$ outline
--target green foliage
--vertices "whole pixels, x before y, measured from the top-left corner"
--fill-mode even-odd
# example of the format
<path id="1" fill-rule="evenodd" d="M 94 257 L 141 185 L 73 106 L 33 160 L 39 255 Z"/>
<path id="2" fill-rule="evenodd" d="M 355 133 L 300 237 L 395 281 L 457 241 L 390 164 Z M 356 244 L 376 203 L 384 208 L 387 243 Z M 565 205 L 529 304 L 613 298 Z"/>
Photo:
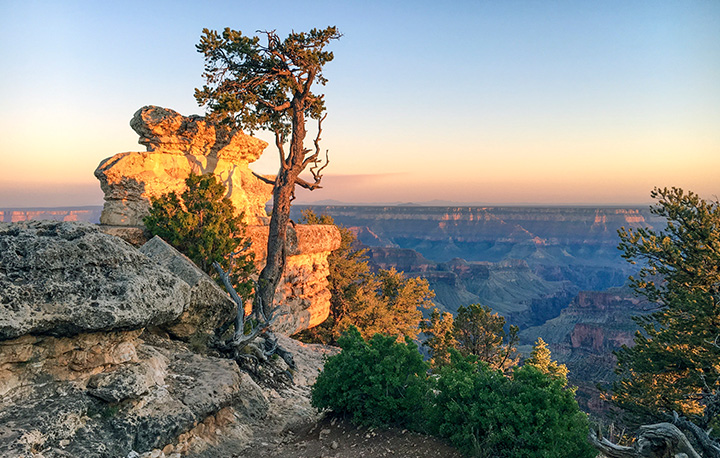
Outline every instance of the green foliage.
<path id="1" fill-rule="evenodd" d="M 563 388 L 565 383 L 558 378 L 544 374 L 532 366 L 516 368 L 511 377 L 506 377 L 499 371 L 491 369 L 475 356 L 464 357 L 454 351 L 452 364 L 441 369 L 436 388 L 436 395 L 428 416 L 431 427 L 437 435 L 448 438 L 456 446 L 472 456 L 500 458 L 588 458 L 596 456 L 596 452 L 587 441 L 588 424 L 586 415 L 580 412 L 572 391 Z"/>
<path id="2" fill-rule="evenodd" d="M 227 188 L 213 175 L 202 175 L 190 174 L 185 181 L 187 188 L 180 197 L 174 192 L 151 199 L 150 214 L 143 220 L 149 232 L 153 235 L 157 235 L 191 259 L 201 269 L 212 276 L 216 274 L 211 264 L 216 261 L 221 264 L 225 270 L 231 270 L 233 282 L 241 295 L 247 296 L 250 292 L 251 284 L 248 279 L 254 268 L 251 255 L 230 256 L 234 251 L 249 245 L 249 241 L 243 238 L 244 228 L 241 216 L 235 216 L 235 210 L 231 201 L 225 197 Z"/>
<path id="3" fill-rule="evenodd" d="M 675 188 L 654 189 L 651 196 L 659 201 L 651 209 L 652 213 L 667 218 L 667 226 L 661 230 L 646 228 L 619 230 L 620 247 L 624 257 L 633 263 L 639 262 L 642 268 L 637 278 L 629 278 L 636 291 L 659 306 L 653 314 L 635 318 L 643 330 L 635 335 L 635 347 L 624 347 L 617 352 L 619 381 L 613 385 L 615 403 L 631 412 L 637 421 L 651 421 L 673 411 L 681 412 L 706 429 L 720 411 L 717 396 L 720 385 L 720 283 L 720 205 L 718 201 L 707 202 L 694 193 Z"/>
<path id="4" fill-rule="evenodd" d="M 327 320 L 318 326 L 304 331 L 298 335 L 301 340 L 328 344 L 335 344 L 340 335 L 352 326 L 356 326 L 366 339 L 377 333 L 413 338 L 417 337 L 422 314 L 419 309 L 429 307 L 434 294 L 430 289 L 426 280 L 418 278 L 407 278 L 401 273 L 394 270 L 381 270 L 375 274 L 369 271 L 365 250 L 355 248 L 356 238 L 348 228 L 338 227 L 341 234 L 341 246 L 328 257 L 330 273 L 328 277 L 331 300 L 330 314 Z M 309 209 L 303 212 L 304 223 L 312 224 L 334 224 L 333 218 L 326 215 L 318 216 Z"/>
<path id="5" fill-rule="evenodd" d="M 327 82 L 322 73 L 323 66 L 334 59 L 333 53 L 324 49 L 329 42 L 342 36 L 335 26 L 322 29 L 313 29 L 308 32 L 291 33 L 283 41 L 273 32 L 261 32 L 267 36 L 267 45 L 261 45 L 259 37 L 246 37 L 241 32 L 226 27 L 222 33 L 204 28 L 197 50 L 204 55 L 206 84 L 200 89 L 195 89 L 195 97 L 199 104 L 210 108 L 210 117 L 250 131 L 267 128 L 285 137 L 290 133 L 296 111 L 314 119 L 320 119 L 325 108 L 323 96 L 310 93 L 310 85 L 316 81 L 323 86 Z M 290 107 L 294 102 L 299 105 Z"/>
<path id="6" fill-rule="evenodd" d="M 457 349 L 458 344 L 454 334 L 454 320 L 452 314 L 447 312 L 441 314 L 437 308 L 434 308 L 429 318 L 421 321 L 420 326 L 421 331 L 425 334 L 426 338 L 422 345 L 429 347 L 431 368 L 436 369 L 450 363 L 450 349 Z"/>
<path id="7" fill-rule="evenodd" d="M 319 409 L 330 409 L 338 413 L 352 416 L 353 422 L 364 425 L 415 425 L 420 418 L 428 391 L 427 366 L 414 343 L 406 338 L 404 343 L 399 343 L 395 336 L 376 334 L 366 342 L 356 327 L 350 327 L 337 342 L 343 350 L 338 354 L 327 359 L 323 370 L 312 388 L 312 405 Z"/>
<path id="8" fill-rule="evenodd" d="M 453 331 L 459 352 L 465 356 L 474 355 L 478 357 L 480 361 L 486 362 L 491 368 L 505 371 L 517 364 L 518 359 L 514 345 L 518 342 L 518 326 L 511 325 L 508 332 L 505 331 L 505 319 L 496 313 L 492 313 L 489 307 L 478 304 L 472 304 L 466 307 L 459 307 L 454 320 Z"/>
<path id="9" fill-rule="evenodd" d="M 419 333 L 419 325 L 422 315 L 420 308 L 430 308 L 434 292 L 429 287 L 427 280 L 420 278 L 410 278 L 392 268 L 388 270 L 381 269 L 375 274 L 360 288 L 361 294 L 352 313 L 348 318 L 348 322 L 358 326 L 365 339 L 377 333 L 397 335 L 414 339 Z"/>
<path id="10" fill-rule="evenodd" d="M 538 338 L 538 340 L 534 346 L 530 356 L 524 362 L 524 366 L 530 366 L 534 367 L 544 374 L 552 376 L 562 380 L 567 383 L 568 368 L 563 364 L 559 364 L 551 359 L 551 353 L 546 344 L 542 338 Z"/>

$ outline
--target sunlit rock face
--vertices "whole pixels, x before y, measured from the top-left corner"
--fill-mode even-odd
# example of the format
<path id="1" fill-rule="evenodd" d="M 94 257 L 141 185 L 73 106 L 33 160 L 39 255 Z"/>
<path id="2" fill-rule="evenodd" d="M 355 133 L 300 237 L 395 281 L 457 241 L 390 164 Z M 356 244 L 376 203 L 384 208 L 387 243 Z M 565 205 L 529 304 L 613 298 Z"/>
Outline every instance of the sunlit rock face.
<path id="1" fill-rule="evenodd" d="M 265 205 L 271 197 L 272 187 L 254 176 L 248 165 L 260 157 L 267 143 L 236 130 L 223 129 L 199 116 L 183 116 L 172 110 L 154 106 L 146 106 L 136 112 L 129 125 L 140 135 L 139 143 L 147 146 L 147 152 L 130 152 L 118 154 L 101 162 L 95 173 L 105 194 L 105 203 L 100 221 L 105 232 L 122 238 L 138 247 L 147 241 L 147 234 L 143 232 L 143 218 L 149 213 L 150 199 L 171 192 L 181 193 L 186 189 L 185 180 L 190 173 L 215 174 L 228 189 L 228 196 L 233 203 L 237 213 L 243 213 L 259 273 L 265 263 L 269 221 Z M 340 245 L 340 234 L 334 226 L 310 226 L 298 225 L 288 230 L 288 257 L 285 271 L 275 298 L 275 304 L 283 315 L 274 327 L 274 331 L 290 334 L 319 324 L 329 316 L 330 293 L 327 288 L 328 254 Z M 184 324 L 169 331 L 184 339 L 197 331 L 197 315 L 186 311 L 180 322 Z"/>
<path id="2" fill-rule="evenodd" d="M 252 174 L 248 164 L 258 159 L 267 145 L 264 141 L 247 135 L 240 131 L 223 129 L 197 116 L 183 116 L 172 110 L 154 106 L 146 106 L 137 111 L 130 122 L 131 127 L 140 135 L 139 143 L 146 146 L 147 152 L 132 152 L 120 153 L 101 162 L 95 172 L 105 196 L 105 204 L 100 218 L 101 224 L 112 226 L 143 226 L 142 219 L 148 214 L 151 198 L 170 192 L 182 193 L 185 189 L 185 180 L 191 172 L 202 174 L 215 174 L 228 189 L 228 196 L 233 203 L 238 213 L 244 213 L 245 222 L 249 224 L 263 224 L 268 220 L 264 205 L 271 197 L 272 188 Z"/>
<path id="3" fill-rule="evenodd" d="M 273 327 L 278 332 L 290 334 L 315 326 L 323 322 L 329 315 L 331 294 L 328 287 L 329 268 L 327 258 L 329 254 L 340 246 L 340 234 L 336 226 L 325 225 L 298 225 L 288 228 L 288 255 L 284 275 L 274 297 L 274 303 L 278 310 L 274 313 L 282 315 Z M 266 257 L 268 226 L 247 227 L 247 234 L 252 240 L 251 248 L 255 255 L 258 271 L 262 266 Z"/>

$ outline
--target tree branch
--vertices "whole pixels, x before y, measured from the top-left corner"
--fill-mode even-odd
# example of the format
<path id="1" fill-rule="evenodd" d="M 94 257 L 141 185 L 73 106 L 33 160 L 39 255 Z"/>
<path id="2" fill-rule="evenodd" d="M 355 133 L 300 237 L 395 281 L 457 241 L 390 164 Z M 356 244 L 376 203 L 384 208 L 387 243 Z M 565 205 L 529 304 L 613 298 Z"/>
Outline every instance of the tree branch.
<path id="1" fill-rule="evenodd" d="M 275 139 L 275 143 L 278 150 L 280 160 L 281 168 L 286 171 L 289 167 L 284 150 L 284 143 L 282 135 L 279 130 L 274 130 Z"/>
<path id="2" fill-rule="evenodd" d="M 720 458 L 720 446 L 717 442 L 710 438 L 708 433 L 693 423 L 684 418 L 680 417 L 676 412 L 673 412 L 673 424 L 674 424 L 690 432 L 695 438 L 702 449 L 706 457 L 711 458 Z"/>
<path id="3" fill-rule="evenodd" d="M 320 186 L 319 180 L 313 183 L 311 183 L 299 177 L 298 176 L 295 180 L 295 184 L 299 185 L 301 187 L 312 191 L 313 190 L 322 188 L 322 186 Z"/>
<path id="4" fill-rule="evenodd" d="M 620 446 L 611 442 L 604 438 L 599 439 L 596 431 L 592 428 L 587 438 L 595 448 L 610 458 L 664 458 L 684 455 L 689 458 L 702 458 L 695 450 L 686 437 L 675 425 L 668 423 L 660 423 L 658 424 L 641 426 L 638 435 L 633 447 Z M 710 458 L 716 458 L 717 455 L 710 455 Z"/>
<path id="5" fill-rule="evenodd" d="M 274 186 L 276 183 L 275 181 L 267 178 L 261 175 L 260 175 L 253 171 L 252 174 L 257 178 L 267 184 L 272 185 Z"/>

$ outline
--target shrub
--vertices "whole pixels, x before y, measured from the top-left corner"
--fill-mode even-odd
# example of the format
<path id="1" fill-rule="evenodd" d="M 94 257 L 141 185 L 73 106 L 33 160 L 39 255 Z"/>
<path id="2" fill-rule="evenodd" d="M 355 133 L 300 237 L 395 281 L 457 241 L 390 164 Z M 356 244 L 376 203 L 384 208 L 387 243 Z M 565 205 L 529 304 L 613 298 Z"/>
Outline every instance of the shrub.
<path id="1" fill-rule="evenodd" d="M 440 370 L 434 401 L 428 412 L 428 420 L 431 430 L 441 436 L 448 438 L 457 447 L 472 456 L 505 458 L 586 458 L 594 457 L 596 453 L 587 440 L 588 424 L 586 416 L 579 410 L 572 391 L 563 388 L 564 380 L 544 374 L 532 366 L 516 368 L 511 377 L 504 376 L 500 371 L 490 369 L 485 362 L 478 362 L 475 356 L 464 357 L 453 351 L 452 363 Z"/>
<path id="2" fill-rule="evenodd" d="M 187 188 L 181 195 L 173 192 L 151 199 L 151 207 L 148 215 L 143 220 L 149 232 L 162 238 L 168 243 L 187 256 L 201 269 L 212 276 L 216 276 L 212 264 L 216 261 L 220 263 L 226 271 L 231 270 L 231 280 L 241 296 L 247 297 L 250 293 L 252 285 L 248 278 L 254 269 L 253 256 L 248 253 L 232 256 L 233 252 L 250 244 L 243 236 L 245 227 L 240 216 L 235 216 L 235 209 L 230 199 L 226 197 L 226 187 L 213 175 L 199 175 L 191 173 L 185 181 Z"/>
<path id="3" fill-rule="evenodd" d="M 427 366 L 414 343 L 406 338 L 404 343 L 399 343 L 395 336 L 376 334 L 366 342 L 358 330 L 353 326 L 337 340 L 342 352 L 327 359 L 323 370 L 312 388 L 312 406 L 321 409 L 330 409 L 340 414 L 351 415 L 353 423 L 369 426 L 394 425 L 415 426 L 422 417 L 423 406 L 428 392 Z"/>
<path id="4" fill-rule="evenodd" d="M 366 339 L 377 333 L 392 334 L 399 335 L 401 339 L 405 337 L 416 338 L 419 332 L 419 325 L 422 315 L 420 308 L 428 308 L 434 295 L 426 279 L 406 277 L 402 272 L 381 269 L 376 273 L 371 272 L 367 262 L 366 250 L 357 248 L 357 239 L 349 229 L 338 226 L 341 236 L 341 246 L 329 255 L 328 260 L 330 273 L 328 277 L 329 287 L 331 293 L 329 318 L 316 327 L 301 332 L 296 337 L 303 341 L 330 344 L 335 345 L 341 334 L 351 326 L 356 326 Z M 322 224 L 335 225 L 333 219 L 327 215 L 318 216 L 311 210 L 304 210 L 302 219 L 309 224 Z"/>

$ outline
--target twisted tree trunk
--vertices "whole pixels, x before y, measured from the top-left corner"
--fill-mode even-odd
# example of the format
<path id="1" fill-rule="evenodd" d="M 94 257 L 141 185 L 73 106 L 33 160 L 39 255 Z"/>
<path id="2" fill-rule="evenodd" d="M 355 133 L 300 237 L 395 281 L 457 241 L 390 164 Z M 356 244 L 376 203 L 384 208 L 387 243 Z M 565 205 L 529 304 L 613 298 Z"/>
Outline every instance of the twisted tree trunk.
<path id="1" fill-rule="evenodd" d="M 668 423 L 660 423 L 652 425 L 646 425 L 641 427 L 636 441 L 633 447 L 629 447 L 617 445 L 604 438 L 599 438 L 594 430 L 590 431 L 589 439 L 594 447 L 608 457 L 613 458 L 703 458 L 695 450 L 685 435 L 675 425 Z"/>

